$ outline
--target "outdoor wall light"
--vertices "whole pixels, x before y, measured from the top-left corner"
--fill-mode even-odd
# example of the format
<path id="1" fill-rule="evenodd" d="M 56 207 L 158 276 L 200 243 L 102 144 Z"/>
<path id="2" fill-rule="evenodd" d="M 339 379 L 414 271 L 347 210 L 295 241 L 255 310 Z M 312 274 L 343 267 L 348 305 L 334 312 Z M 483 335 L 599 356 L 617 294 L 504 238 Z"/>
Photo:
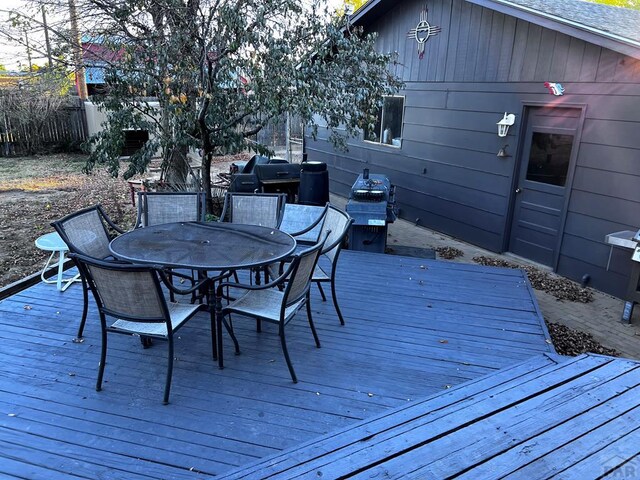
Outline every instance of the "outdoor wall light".
<path id="1" fill-rule="evenodd" d="M 497 123 L 498 127 L 498 137 L 506 137 L 510 126 L 514 125 L 515 119 L 515 114 L 507 114 L 505 111 L 504 117 Z"/>
<path id="2" fill-rule="evenodd" d="M 510 157 L 512 156 L 506 152 L 506 148 L 508 147 L 508 144 L 505 144 L 501 149 L 500 147 L 498 154 L 497 152 L 497 157 L 501 158 L 505 158 Z"/>

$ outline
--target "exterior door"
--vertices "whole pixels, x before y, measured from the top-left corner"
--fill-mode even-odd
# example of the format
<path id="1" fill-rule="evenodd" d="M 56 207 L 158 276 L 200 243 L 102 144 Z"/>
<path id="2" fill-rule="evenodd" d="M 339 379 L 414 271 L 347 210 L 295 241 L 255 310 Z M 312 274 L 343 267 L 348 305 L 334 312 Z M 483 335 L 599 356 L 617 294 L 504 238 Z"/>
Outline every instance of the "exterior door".
<path id="1" fill-rule="evenodd" d="M 569 191 L 577 147 L 577 133 L 581 118 L 581 110 L 576 108 L 534 107 L 527 109 L 525 133 L 514 203 L 509 250 L 518 255 L 553 267 L 559 246 L 566 199 Z"/>

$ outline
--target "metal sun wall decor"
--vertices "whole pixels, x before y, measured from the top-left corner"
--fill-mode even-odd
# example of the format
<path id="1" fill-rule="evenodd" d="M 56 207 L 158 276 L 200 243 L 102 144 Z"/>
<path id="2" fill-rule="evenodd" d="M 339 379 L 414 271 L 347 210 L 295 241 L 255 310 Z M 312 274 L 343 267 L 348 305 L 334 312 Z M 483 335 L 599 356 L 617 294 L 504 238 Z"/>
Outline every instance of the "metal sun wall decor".
<path id="1" fill-rule="evenodd" d="M 552 94 L 556 96 L 562 96 L 564 93 L 565 89 L 560 83 L 548 82 L 548 81 L 544 83 L 544 86 L 548 89 L 550 94 Z"/>
<path id="2" fill-rule="evenodd" d="M 438 34 L 441 30 L 441 26 L 431 26 L 427 20 L 428 9 L 426 4 L 420 14 L 420 20 L 416 27 L 410 30 L 408 34 L 408 38 L 414 38 L 418 45 L 418 55 L 421 60 L 424 56 L 425 44 L 430 37 Z"/>

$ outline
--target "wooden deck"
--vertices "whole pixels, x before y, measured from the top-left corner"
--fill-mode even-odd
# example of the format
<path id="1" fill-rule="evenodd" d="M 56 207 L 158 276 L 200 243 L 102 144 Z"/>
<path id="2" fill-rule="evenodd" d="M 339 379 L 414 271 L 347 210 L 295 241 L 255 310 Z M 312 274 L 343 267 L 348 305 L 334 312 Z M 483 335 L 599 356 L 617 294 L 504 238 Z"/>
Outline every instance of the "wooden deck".
<path id="1" fill-rule="evenodd" d="M 167 351 L 162 343 L 143 351 L 138 340 L 123 336 L 111 336 L 103 392 L 94 391 L 100 345 L 97 316 L 92 305 L 83 344 L 71 343 L 81 314 L 81 289 L 77 285 L 60 294 L 52 286 L 40 284 L 0 302 L 0 477 L 33 479 L 78 478 L 203 478 L 228 472 L 333 432 L 467 382 L 553 351 L 531 289 L 521 271 L 420 259 L 344 251 L 340 262 L 338 288 L 346 324 L 341 328 L 330 301 L 322 302 L 314 288 L 312 305 L 323 348 L 317 350 L 303 315 L 288 331 L 290 351 L 300 382 L 292 385 L 273 326 L 265 325 L 262 333 L 256 333 L 254 322 L 237 317 L 233 320 L 243 353 L 234 357 L 229 340 L 225 344 L 225 370 L 219 371 L 210 357 L 210 338 L 207 313 L 197 316 L 179 333 L 170 406 L 161 405 Z"/>
<path id="2" fill-rule="evenodd" d="M 457 478 L 470 480 L 508 478 L 533 480 L 550 478 L 567 479 L 615 478 L 631 480 L 640 478 L 640 365 L 637 361 L 585 355 L 560 362 L 546 356 L 539 356 L 522 364 L 465 384 L 448 392 L 393 410 L 373 419 L 272 457 L 224 477 L 229 480 L 318 478 L 391 479 L 434 479 Z"/>

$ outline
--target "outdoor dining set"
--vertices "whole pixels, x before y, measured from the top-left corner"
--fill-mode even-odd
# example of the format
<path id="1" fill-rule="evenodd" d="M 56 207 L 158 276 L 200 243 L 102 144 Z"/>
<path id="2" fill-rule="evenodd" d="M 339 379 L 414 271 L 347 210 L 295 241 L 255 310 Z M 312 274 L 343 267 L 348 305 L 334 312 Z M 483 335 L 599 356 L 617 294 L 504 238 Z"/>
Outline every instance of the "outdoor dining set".
<path id="1" fill-rule="evenodd" d="M 166 380 L 163 401 L 168 404 L 173 370 L 175 333 L 199 311 L 208 311 L 211 324 L 212 358 L 223 368 L 223 336 L 225 331 L 233 342 L 236 354 L 241 352 L 231 319 L 231 313 L 255 319 L 258 333 L 263 322 L 276 323 L 283 353 L 293 382 L 298 380 L 287 348 L 285 328 L 303 306 L 317 347 L 321 345 L 313 321 L 310 300 L 310 285 L 316 284 L 324 301 L 323 282 L 329 285 L 338 320 L 344 326 L 344 319 L 337 300 L 335 276 L 338 258 L 352 221 L 348 214 L 331 205 L 319 206 L 287 203 L 285 194 L 227 193 L 219 221 L 205 222 L 205 194 L 189 192 L 138 192 L 138 213 L 135 228 L 126 232 L 113 223 L 100 205 L 81 210 L 51 223 L 66 245 L 81 277 L 83 293 L 83 311 L 75 341 L 81 343 L 87 318 L 91 292 L 98 308 L 101 327 L 101 353 L 96 390 L 101 391 L 107 356 L 108 334 L 115 333 L 139 336 L 145 349 L 158 339 L 168 343 Z"/>

